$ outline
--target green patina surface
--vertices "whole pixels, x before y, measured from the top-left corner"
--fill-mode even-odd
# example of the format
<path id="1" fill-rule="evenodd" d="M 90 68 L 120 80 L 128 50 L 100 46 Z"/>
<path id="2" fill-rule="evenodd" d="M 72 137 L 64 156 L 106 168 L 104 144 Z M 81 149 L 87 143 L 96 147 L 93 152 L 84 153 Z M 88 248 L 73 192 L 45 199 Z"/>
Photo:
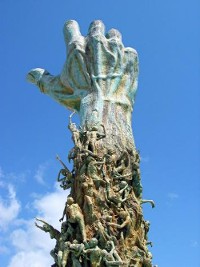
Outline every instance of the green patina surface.
<path id="1" fill-rule="evenodd" d="M 149 222 L 144 220 L 141 205 L 149 202 L 154 208 L 154 201 L 142 199 L 142 190 L 139 165 L 140 157 L 135 147 L 131 125 L 131 117 L 137 88 L 138 70 L 138 61 L 137 52 L 131 48 L 125 48 L 122 42 L 121 34 L 113 28 L 105 34 L 105 27 L 101 21 L 94 21 L 90 26 L 86 37 L 82 36 L 77 21 L 67 21 L 64 26 L 64 37 L 67 48 L 67 57 L 61 75 L 53 76 L 44 69 L 33 69 L 28 74 L 28 80 L 38 86 L 42 92 L 50 96 L 64 106 L 74 111 L 70 116 L 68 127 L 71 131 L 74 144 L 68 155 L 69 161 L 73 160 L 73 168 L 71 172 L 58 156 L 57 158 L 64 167 L 59 171 L 57 180 L 63 189 L 71 189 L 70 194 L 67 198 L 61 219 L 61 228 L 60 232 L 43 220 L 37 218 L 36 226 L 42 230 L 49 233 L 51 238 L 56 239 L 56 246 L 50 253 L 55 263 L 51 266 L 60 267 L 109 267 L 113 266 L 152 267 L 152 256 L 146 245 L 153 245 L 148 240 Z M 78 126 L 71 121 L 74 112 L 79 113 L 82 125 Z"/>

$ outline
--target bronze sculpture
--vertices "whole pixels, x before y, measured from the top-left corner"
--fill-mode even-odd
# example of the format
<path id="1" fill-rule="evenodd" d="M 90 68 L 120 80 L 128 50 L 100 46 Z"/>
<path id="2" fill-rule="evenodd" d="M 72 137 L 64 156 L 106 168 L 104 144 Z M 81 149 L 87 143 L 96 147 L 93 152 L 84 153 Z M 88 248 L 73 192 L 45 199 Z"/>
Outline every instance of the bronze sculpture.
<path id="1" fill-rule="evenodd" d="M 145 267 L 152 266 L 152 256 L 146 245 L 153 245 L 148 240 L 149 222 L 145 221 L 143 217 L 141 205 L 148 202 L 154 207 L 154 201 L 142 199 L 142 190 L 139 165 L 140 157 L 135 147 L 131 125 L 131 116 L 137 88 L 138 68 L 138 61 L 137 52 L 133 49 L 124 47 L 121 38 L 121 34 L 113 28 L 105 36 L 105 27 L 101 21 L 94 21 L 90 26 L 88 34 L 85 38 L 80 33 L 79 27 L 76 21 L 68 21 L 64 27 L 64 35 L 67 48 L 67 58 L 61 74 L 57 76 L 53 76 L 44 69 L 35 69 L 29 72 L 28 80 L 38 86 L 42 92 L 51 96 L 57 101 L 73 111 L 71 115 L 68 127 L 71 132 L 74 145 L 68 156 L 69 160 L 73 160 L 73 170 L 70 172 L 64 163 L 57 157 L 65 169 L 60 170 L 57 179 L 63 189 L 72 188 L 65 205 L 61 221 L 66 217 L 66 222 L 62 222 L 62 228 L 56 243 L 56 247 L 53 251 L 54 266 L 68 267 L 72 266 L 77 267 L 82 266 L 87 267 L 126 266 Z M 80 115 L 81 123 L 79 127 L 71 121 L 75 111 Z M 43 227 L 36 226 L 45 231 Z"/>

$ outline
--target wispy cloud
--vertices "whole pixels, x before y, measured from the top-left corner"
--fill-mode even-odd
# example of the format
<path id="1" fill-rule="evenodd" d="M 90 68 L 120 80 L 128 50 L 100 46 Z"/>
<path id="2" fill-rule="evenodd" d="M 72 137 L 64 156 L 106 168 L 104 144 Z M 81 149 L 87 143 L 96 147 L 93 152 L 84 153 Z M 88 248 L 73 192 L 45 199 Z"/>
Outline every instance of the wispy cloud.
<path id="1" fill-rule="evenodd" d="M 199 247 L 199 242 L 196 240 L 192 240 L 190 244 L 191 247 L 195 248 Z"/>
<path id="2" fill-rule="evenodd" d="M 0 254 L 5 254 L 9 252 L 9 251 L 8 247 L 7 247 L 3 245 L 1 246 L 0 244 Z"/>
<path id="3" fill-rule="evenodd" d="M 178 199 L 179 197 L 179 195 L 177 193 L 171 192 L 167 194 L 168 199 L 172 201 Z"/>
<path id="4" fill-rule="evenodd" d="M 41 164 L 37 167 L 39 168 L 37 169 L 35 174 L 34 177 L 38 183 L 44 185 L 45 183 L 45 173 L 49 165 L 49 164 L 50 163 L 46 162 Z"/>
<path id="5" fill-rule="evenodd" d="M 23 184 L 26 180 L 29 175 L 30 177 L 30 170 L 26 170 L 18 173 L 13 172 L 9 172 L 5 173 L 0 165 L 0 186 L 5 183 L 7 182 L 8 184 L 8 182 L 12 183 L 16 183 L 17 181 L 17 183 L 22 182 Z"/>
<path id="6" fill-rule="evenodd" d="M 30 262 L 29 266 L 34 267 L 49 267 L 53 262 L 53 260 L 49 254 L 50 250 L 54 248 L 55 244 L 55 240 L 51 240 L 48 234 L 35 227 L 34 223 L 34 219 L 28 220 L 21 220 L 21 225 L 19 219 L 15 219 L 19 226 L 14 230 L 13 230 L 10 236 L 12 245 L 16 251 L 14 255 L 11 259 L 8 267 L 27 267 L 27 262 Z M 66 198 L 69 192 L 62 190 L 56 185 L 53 192 L 48 193 L 41 197 L 36 195 L 34 201 L 33 199 L 32 206 L 35 211 L 35 217 L 39 217 L 45 220 L 55 228 L 60 230 L 61 222 L 60 224 L 59 219 L 62 215 Z"/>
<path id="7" fill-rule="evenodd" d="M 16 197 L 16 193 L 13 185 L 11 184 L 7 184 L 1 181 L 1 186 L 0 184 L 1 190 L 1 191 L 5 191 L 4 194 L 6 197 L 4 198 L 0 197 L 0 226 L 1 230 L 5 230 L 14 219 L 16 219 L 19 213 L 21 206 L 19 201 Z"/>
<path id="8" fill-rule="evenodd" d="M 0 230 L 3 230 L 0 240 L 0 254 L 6 254 L 10 255 L 12 250 L 12 255 L 7 266 L 8 267 L 27 267 L 27 263 L 31 267 L 49 267 L 54 262 L 49 253 L 55 247 L 55 240 L 52 240 L 48 234 L 35 227 L 34 218 L 28 219 L 26 213 L 23 217 L 23 212 L 26 208 L 26 204 L 22 205 L 20 202 L 20 196 L 18 196 L 14 186 L 11 182 L 7 183 L 7 176 L 0 167 L 0 189 L 1 193 L 0 200 Z M 57 183 L 55 187 L 49 192 L 44 195 L 33 194 L 29 203 L 29 207 L 32 209 L 34 217 L 38 217 L 43 219 L 60 231 L 61 224 L 59 220 L 62 215 L 66 199 L 69 192 L 61 189 Z M 40 182 L 42 182 L 44 177 L 47 166 L 46 164 L 39 166 L 35 177 Z M 16 177 L 18 175 L 12 174 Z"/>
<path id="9" fill-rule="evenodd" d="M 140 156 L 140 158 L 141 162 L 146 163 L 150 161 L 150 160 L 149 156 Z"/>
<path id="10" fill-rule="evenodd" d="M 27 267 L 27 263 L 30 267 L 50 267 L 52 262 L 49 255 L 49 257 L 46 256 L 45 258 L 44 251 L 42 250 L 36 250 L 34 251 L 28 251 L 30 252 L 25 251 L 21 251 L 16 254 L 15 255 L 11 260 L 8 266 L 9 267 Z M 41 242 L 45 242 L 44 240 Z"/>
<path id="11" fill-rule="evenodd" d="M 56 227 L 60 227 L 59 219 L 63 212 L 63 211 L 67 196 L 68 196 L 69 192 L 68 190 L 62 190 L 57 183 L 56 185 L 55 183 L 55 190 L 52 192 L 45 195 L 34 200 L 33 205 L 38 215 L 42 217 L 50 223 L 51 223 Z"/>

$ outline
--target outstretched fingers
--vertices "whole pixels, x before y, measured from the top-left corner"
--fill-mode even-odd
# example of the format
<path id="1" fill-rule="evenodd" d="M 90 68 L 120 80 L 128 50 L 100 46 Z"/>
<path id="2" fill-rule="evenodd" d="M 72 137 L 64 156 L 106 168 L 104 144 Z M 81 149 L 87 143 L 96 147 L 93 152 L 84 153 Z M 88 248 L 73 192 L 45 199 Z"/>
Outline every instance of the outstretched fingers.
<path id="1" fill-rule="evenodd" d="M 120 32 L 118 30 L 114 29 L 110 29 L 106 35 L 106 38 L 109 39 L 115 39 L 116 41 L 120 41 L 121 42 L 122 41 L 122 37 Z"/>
<path id="2" fill-rule="evenodd" d="M 96 20 L 91 23 L 88 31 L 88 35 L 91 36 L 104 36 L 105 34 L 105 26 L 101 20 Z"/>
<path id="3" fill-rule="evenodd" d="M 63 31 L 65 43 L 69 50 L 71 45 L 78 42 L 80 43 L 84 43 L 84 37 L 81 35 L 80 30 L 78 23 L 74 20 L 68 20 L 64 25 Z"/>

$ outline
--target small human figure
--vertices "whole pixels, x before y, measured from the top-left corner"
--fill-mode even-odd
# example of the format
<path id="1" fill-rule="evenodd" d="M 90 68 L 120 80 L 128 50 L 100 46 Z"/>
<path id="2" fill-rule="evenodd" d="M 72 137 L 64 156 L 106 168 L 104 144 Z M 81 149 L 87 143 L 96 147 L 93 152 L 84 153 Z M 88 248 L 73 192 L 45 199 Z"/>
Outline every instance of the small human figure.
<path id="1" fill-rule="evenodd" d="M 50 251 L 50 254 L 53 258 L 56 264 L 57 262 L 58 264 L 58 257 L 59 245 L 59 241 L 61 234 L 59 231 L 49 224 L 43 220 L 42 220 L 38 218 L 36 218 L 36 221 L 42 222 L 44 224 L 41 226 L 37 224 L 39 223 L 35 222 L 35 226 L 45 232 L 50 234 L 51 239 L 56 239 L 56 243 L 55 248 Z"/>
<path id="2" fill-rule="evenodd" d="M 84 200 L 83 206 L 84 212 L 85 213 L 88 215 L 85 219 L 86 219 L 86 222 L 92 222 L 97 219 L 96 218 L 94 206 L 94 198 L 98 199 L 99 201 L 99 197 L 95 191 L 95 186 L 94 181 L 90 177 L 83 175 L 83 177 L 81 183 L 81 184 Z"/>
<path id="3" fill-rule="evenodd" d="M 150 222 L 148 221 L 143 220 L 144 234 L 144 239 L 147 240 L 148 240 L 148 236 L 147 235 L 149 231 L 150 227 Z"/>
<path id="4" fill-rule="evenodd" d="M 132 179 L 132 174 L 133 176 L 131 169 L 129 167 L 130 160 L 129 159 L 128 153 L 125 150 L 125 153 L 124 151 L 118 160 L 117 159 L 116 166 L 115 165 L 112 172 L 112 176 L 113 180 L 122 180 L 122 179 L 127 181 L 131 181 Z"/>
<path id="5" fill-rule="evenodd" d="M 152 267 L 152 254 L 149 252 L 148 251 L 145 258 L 144 256 L 143 262 L 143 266 L 146 267 Z"/>
<path id="6" fill-rule="evenodd" d="M 69 170 L 67 167 L 59 157 L 57 154 L 56 159 L 63 165 L 64 169 L 61 169 L 58 174 L 57 181 L 60 182 L 61 182 L 60 187 L 64 189 L 64 190 L 70 188 L 72 186 L 74 178 L 73 174 Z M 62 175 L 63 177 L 60 176 Z"/>
<path id="7" fill-rule="evenodd" d="M 90 261 L 90 266 L 93 267 L 99 267 L 101 266 L 101 262 L 104 254 L 102 250 L 98 247 L 98 240 L 96 238 L 92 238 L 89 242 L 88 244 L 88 248 L 84 249 L 83 251 L 85 255 Z"/>
<path id="8" fill-rule="evenodd" d="M 59 244 L 58 248 L 57 259 L 57 263 L 59 267 L 63 267 L 62 262 L 63 257 L 64 253 L 64 245 L 67 240 L 68 240 L 69 236 L 69 229 L 71 229 L 67 226 L 70 224 L 66 221 L 64 222 L 62 222 L 61 227 L 61 232 L 58 244 Z"/>
<path id="9" fill-rule="evenodd" d="M 73 240 L 73 242 L 72 243 L 68 241 L 69 242 L 65 242 L 64 246 L 64 250 L 62 260 L 62 267 L 66 267 L 67 265 L 69 253 L 71 252 L 72 266 L 73 267 L 80 267 L 83 265 L 80 262 L 80 256 L 84 248 L 84 244 L 83 243 L 79 244 L 77 240 Z"/>
<path id="10" fill-rule="evenodd" d="M 120 234 L 121 235 L 121 239 L 124 240 L 126 236 L 128 236 L 130 232 L 131 228 L 131 218 L 128 212 L 128 211 L 121 209 L 118 214 L 119 218 L 119 223 L 107 222 L 107 224 L 114 227 L 122 230 Z"/>
<path id="11" fill-rule="evenodd" d="M 145 256 L 145 252 L 137 246 L 135 246 L 137 245 L 133 246 L 132 251 L 132 259 L 134 262 L 134 266 L 137 267 L 141 266 L 141 262 L 142 263 Z"/>
<path id="12" fill-rule="evenodd" d="M 58 174 L 57 181 L 61 183 L 60 186 L 62 188 L 65 190 L 71 188 L 73 184 L 73 176 L 72 174 L 67 172 L 66 169 L 61 169 Z M 61 176 L 62 174 L 62 178 Z"/>
<path id="13" fill-rule="evenodd" d="M 64 266 L 62 262 L 63 260 L 64 254 L 65 242 L 70 239 L 71 239 L 73 231 L 71 226 L 69 222 L 67 221 L 63 222 L 62 221 L 61 228 L 61 233 L 58 244 L 59 244 L 59 247 L 57 255 L 57 262 L 59 267 L 65 267 L 65 264 Z"/>
<path id="14" fill-rule="evenodd" d="M 68 241 L 66 242 L 64 242 L 63 250 L 61 254 L 60 255 L 59 265 L 62 267 L 66 267 L 67 266 L 68 258 L 70 252 L 69 249 L 69 245 L 72 244 Z"/>
<path id="15" fill-rule="evenodd" d="M 94 226 L 95 232 L 95 238 L 97 238 L 99 243 L 100 247 L 105 247 L 106 243 L 110 238 L 111 240 L 111 236 L 108 233 L 107 228 L 107 224 L 104 228 L 104 226 L 101 222 L 100 220 L 96 222 L 95 222 Z"/>
<path id="16" fill-rule="evenodd" d="M 65 216 L 67 217 L 67 221 L 72 224 L 77 224 L 81 233 L 82 239 L 82 241 L 86 241 L 86 233 L 84 219 L 82 212 L 78 204 L 76 203 L 74 203 L 74 199 L 72 197 L 68 197 L 66 202 L 65 207 L 63 211 L 63 215 L 59 221 L 63 221 L 63 220 Z"/>
<path id="17" fill-rule="evenodd" d="M 70 116 L 70 121 L 68 127 L 69 129 L 72 133 L 72 139 L 75 145 L 75 147 L 81 148 L 82 144 L 81 146 L 80 135 L 81 137 L 79 129 L 77 128 L 75 123 L 74 122 L 73 124 L 71 119 L 74 114 L 75 114 L 75 110 Z"/>
<path id="18" fill-rule="evenodd" d="M 129 159 L 128 152 L 124 151 L 118 159 L 117 160 L 115 168 L 114 166 L 113 174 L 118 175 L 122 175 L 129 165 Z"/>
<path id="19" fill-rule="evenodd" d="M 91 178 L 93 181 L 97 189 L 98 189 L 100 185 L 105 183 L 103 179 L 100 177 L 98 167 L 99 166 L 103 165 L 105 163 L 102 161 L 96 161 L 96 160 L 93 156 L 89 155 L 88 155 L 86 160 L 87 170 L 87 176 Z"/>
<path id="20" fill-rule="evenodd" d="M 144 234 L 144 240 L 146 245 L 150 245 L 152 248 L 153 244 L 151 241 L 148 241 L 148 234 L 150 227 L 150 222 L 148 221 L 143 220 L 143 224 Z"/>
<path id="21" fill-rule="evenodd" d="M 107 239 L 109 240 L 110 239 L 114 240 L 115 243 L 116 239 L 114 235 L 114 233 L 111 226 L 108 223 L 112 222 L 113 214 L 113 212 L 111 216 L 111 213 L 106 209 L 105 209 L 102 214 L 102 217 L 100 219 L 103 225 L 104 229 L 107 234 L 107 237 L 112 237 Z"/>
<path id="22" fill-rule="evenodd" d="M 104 255 L 103 261 L 105 262 L 106 266 L 110 267 L 113 266 L 121 266 L 123 262 L 115 248 L 114 242 L 112 241 L 107 241 L 107 242 L 106 246 L 104 251 L 103 249 Z"/>
<path id="23" fill-rule="evenodd" d="M 73 161 L 73 171 L 72 169 L 71 173 L 77 173 L 79 172 L 82 165 L 85 157 L 85 153 L 82 152 L 84 151 L 79 148 L 75 146 L 76 147 L 73 147 L 70 151 L 68 155 L 68 160 L 70 163 L 72 159 Z"/>
<path id="24" fill-rule="evenodd" d="M 96 153 L 97 148 L 96 147 L 96 142 L 100 140 L 101 139 L 106 137 L 106 133 L 104 125 L 101 125 L 103 129 L 104 132 L 102 133 L 100 133 L 97 126 L 94 126 L 89 129 L 85 131 L 86 142 L 85 143 L 85 149 L 87 149 L 93 152 L 94 153 Z"/>
<path id="25" fill-rule="evenodd" d="M 121 204 L 126 201 L 128 197 L 130 192 L 130 188 L 127 182 L 125 181 L 121 181 L 119 184 L 112 189 L 109 182 L 107 182 L 106 189 L 106 193 L 105 195 L 107 202 L 112 202 L 118 206 L 119 207 L 121 207 Z"/>
<path id="26" fill-rule="evenodd" d="M 107 174 L 109 177 L 112 173 L 113 175 L 113 171 L 116 165 L 117 160 L 116 151 L 114 149 L 110 148 L 109 148 L 103 158 L 105 162 L 106 171 L 105 169 L 104 173 L 108 172 L 107 173 Z"/>
<path id="27" fill-rule="evenodd" d="M 133 266 L 140 267 L 138 266 L 147 267 L 154 267 L 156 266 L 152 265 L 152 255 L 146 248 L 141 246 L 135 245 L 133 248 L 133 259 L 135 263 L 135 265 Z"/>
<path id="28" fill-rule="evenodd" d="M 71 254 L 72 262 L 73 266 L 71 267 L 80 267 L 83 265 L 80 262 L 80 256 L 83 251 L 84 247 L 85 247 L 83 243 L 79 244 L 77 240 L 74 240 L 72 244 L 69 247 L 70 251 L 72 252 Z"/>
<path id="29" fill-rule="evenodd" d="M 56 238 L 54 239 L 58 240 L 60 236 L 60 232 L 52 226 L 43 220 L 38 218 L 36 218 L 36 221 L 38 221 L 43 223 L 43 225 L 41 226 L 36 223 L 38 222 L 35 222 L 35 226 L 40 229 L 44 231 L 49 233 L 51 238 L 52 239 Z"/>
<path id="30" fill-rule="evenodd" d="M 139 151 L 134 153 L 134 158 L 135 158 L 133 162 L 132 163 L 132 174 L 133 172 L 132 184 L 136 197 L 137 197 L 141 198 L 142 196 L 142 191 L 143 189 L 141 184 L 140 171 L 140 166 L 139 168 L 140 162 L 140 158 Z"/>
<path id="31" fill-rule="evenodd" d="M 122 159 L 120 163 L 121 164 L 116 167 L 114 167 L 113 171 L 113 175 L 118 176 L 120 176 L 127 167 L 124 159 Z"/>

